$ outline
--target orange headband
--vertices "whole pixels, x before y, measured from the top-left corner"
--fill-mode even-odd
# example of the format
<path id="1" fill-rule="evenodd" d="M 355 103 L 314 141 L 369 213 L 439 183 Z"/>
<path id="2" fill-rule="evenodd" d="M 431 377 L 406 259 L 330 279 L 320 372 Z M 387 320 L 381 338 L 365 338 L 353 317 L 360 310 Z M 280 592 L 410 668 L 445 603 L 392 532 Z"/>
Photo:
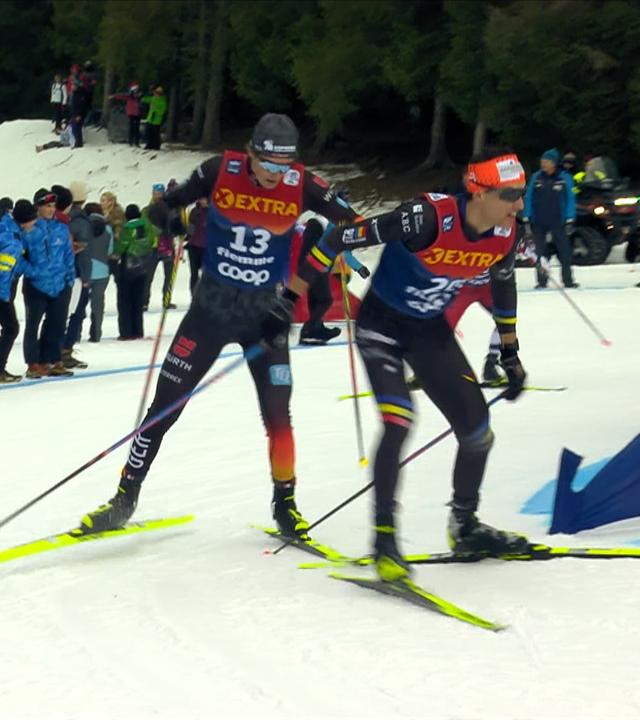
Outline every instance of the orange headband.
<path id="1" fill-rule="evenodd" d="M 489 188 L 498 188 L 509 184 L 525 182 L 525 172 L 518 158 L 515 154 L 497 157 L 478 163 L 472 163 L 468 165 L 465 181 L 467 190 L 472 193 L 485 191 Z"/>

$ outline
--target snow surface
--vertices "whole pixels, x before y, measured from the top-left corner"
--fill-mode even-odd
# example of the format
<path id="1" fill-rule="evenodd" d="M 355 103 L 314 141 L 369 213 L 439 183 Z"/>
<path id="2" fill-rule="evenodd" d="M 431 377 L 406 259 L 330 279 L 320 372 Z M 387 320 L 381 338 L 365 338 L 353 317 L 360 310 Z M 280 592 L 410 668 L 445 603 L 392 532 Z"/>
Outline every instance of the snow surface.
<path id="1" fill-rule="evenodd" d="M 263 552 L 276 544 L 249 526 L 270 523 L 270 487 L 265 438 L 248 372 L 243 366 L 195 398 L 167 437 L 143 489 L 137 519 L 194 513 L 197 520 L 180 528 L 82 545 L 0 566 L 0 719 L 7 720 L 279 718 L 427 718 L 435 720 L 597 720 L 640 717 L 640 685 L 637 681 L 639 565 L 632 560 L 568 560 L 531 564 L 488 562 L 476 565 L 416 567 L 416 581 L 470 610 L 510 625 L 498 635 L 328 579 L 324 570 L 302 571 L 296 566 L 309 558 L 293 548 L 271 557 Z M 637 372 L 639 355 L 640 276 L 624 264 L 576 270 L 581 288 L 570 295 L 614 343 L 605 349 L 556 290 L 533 291 L 533 271 L 519 271 L 521 355 L 533 384 L 568 384 L 566 393 L 528 393 L 515 404 L 497 403 L 492 414 L 496 440 L 483 487 L 482 519 L 554 544 L 621 545 L 640 539 L 640 522 L 627 522 L 571 537 L 545 535 L 549 517 L 518 514 L 524 502 L 555 475 L 563 446 L 585 455 L 584 465 L 614 454 L 638 432 Z M 153 342 L 117 342 L 114 288 L 110 285 L 103 343 L 77 346 L 90 368 L 68 379 L 25 382 L 0 388 L 2 427 L 2 512 L 4 517 L 131 431 Z M 358 468 L 352 406 L 335 398 L 349 390 L 348 358 L 344 343 L 292 353 L 294 392 L 292 408 L 297 442 L 300 509 L 313 521 L 367 483 L 371 474 Z M 0 125 L 0 146 L 15 172 L 0 179 L 0 194 L 31 195 L 36 185 L 87 177 L 96 193 L 106 186 L 141 203 L 155 178 L 185 177 L 201 158 L 194 153 L 165 153 L 152 160 L 124 146 L 90 146 L 57 169 L 47 159 L 62 151 L 45 152 L 21 166 L 17 134 L 8 148 L 4 130 L 25 133 L 28 122 Z M 403 476 L 401 535 L 406 552 L 446 550 L 445 528 L 455 443 L 449 438 L 407 466 Z M 69 528 L 86 512 L 113 495 L 126 450 L 113 453 L 0 530 L 0 546 L 6 547 Z M 318 528 L 316 537 L 348 554 L 369 552 L 371 495 L 354 502 Z M 479 371 L 492 323 L 483 310 L 473 306 L 461 321 L 462 344 Z M 419 420 L 406 448 L 407 455 L 443 430 L 447 423 L 425 397 L 417 396 Z M 180 269 L 176 294 L 178 310 L 170 312 L 162 343 L 161 359 L 189 302 L 187 265 Z M 372 401 L 360 406 L 370 457 L 380 427 Z M 158 323 L 161 278 L 157 277 L 145 331 L 152 336 Z M 9 370 L 22 370 L 20 344 L 9 359 Z"/>

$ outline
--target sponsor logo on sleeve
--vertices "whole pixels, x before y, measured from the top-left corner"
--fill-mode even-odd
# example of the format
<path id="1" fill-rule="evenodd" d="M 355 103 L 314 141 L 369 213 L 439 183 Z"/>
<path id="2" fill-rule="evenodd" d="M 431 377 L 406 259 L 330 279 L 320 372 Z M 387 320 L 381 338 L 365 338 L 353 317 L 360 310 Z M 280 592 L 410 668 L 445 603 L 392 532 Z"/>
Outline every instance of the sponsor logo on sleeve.
<path id="1" fill-rule="evenodd" d="M 448 215 L 442 218 L 442 229 L 444 233 L 449 232 L 453 229 L 454 225 L 454 215 Z"/>
<path id="2" fill-rule="evenodd" d="M 323 188 L 327 188 L 329 187 L 329 183 L 323 178 L 315 174 L 312 175 L 313 182 Z"/>
<path id="3" fill-rule="evenodd" d="M 269 371 L 271 384 L 275 386 L 290 386 L 292 383 L 292 378 L 290 366 L 286 364 L 278 364 L 270 366 Z"/>

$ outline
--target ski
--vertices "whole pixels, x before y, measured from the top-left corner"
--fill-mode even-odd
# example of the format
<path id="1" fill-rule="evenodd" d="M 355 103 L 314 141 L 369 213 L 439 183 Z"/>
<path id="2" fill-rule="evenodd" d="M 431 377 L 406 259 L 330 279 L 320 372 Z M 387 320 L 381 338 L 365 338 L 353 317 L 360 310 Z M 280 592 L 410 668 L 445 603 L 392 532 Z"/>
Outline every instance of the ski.
<path id="1" fill-rule="evenodd" d="M 543 386 L 527 385 L 523 387 L 523 391 L 536 392 L 562 392 L 567 390 L 569 386 Z M 508 382 L 480 382 L 474 383 L 483 389 L 503 389 L 507 387 Z M 360 392 L 356 395 L 352 394 L 347 394 L 338 396 L 338 401 L 343 401 L 358 398 L 373 397 L 373 391 Z M 408 386 L 411 391 L 419 390 L 420 388 L 412 386 Z"/>
<path id="2" fill-rule="evenodd" d="M 271 537 L 278 538 L 296 548 L 327 561 L 329 565 L 336 563 L 342 563 L 351 562 L 352 558 L 344 555 L 330 546 L 325 545 L 310 538 L 305 539 L 301 538 L 292 539 L 288 536 L 283 535 L 277 528 L 272 528 L 256 525 L 251 526 L 265 533 Z"/>
<path id="3" fill-rule="evenodd" d="M 144 521 L 130 522 L 122 528 L 95 533 L 84 533 L 78 528 L 5 549 L 0 551 L 0 564 L 24 557 L 52 551 L 82 543 L 134 534 L 177 526 L 190 522 L 195 518 L 192 514 L 184 516 L 164 518 Z"/>
<path id="4" fill-rule="evenodd" d="M 504 554 L 497 557 L 479 553 L 471 553 L 459 554 L 451 552 L 412 554 L 404 556 L 405 561 L 411 564 L 440 564 L 473 563 L 491 559 L 503 561 L 542 561 L 565 558 L 584 559 L 640 559 L 640 548 L 585 548 L 555 547 L 542 544 L 531 545 L 528 552 L 521 554 Z M 326 562 L 303 563 L 299 565 L 299 569 L 314 569 L 331 567 L 340 564 L 344 565 L 367 566 L 373 564 L 374 560 L 370 555 L 358 558 L 352 558 L 344 557 Z"/>
<path id="5" fill-rule="evenodd" d="M 483 618 L 467 611 L 417 585 L 409 579 L 398 580 L 393 582 L 388 582 L 377 579 L 344 575 L 333 572 L 329 577 L 383 594 L 392 596 L 421 607 L 481 628 L 496 632 L 505 629 L 505 626 Z"/>

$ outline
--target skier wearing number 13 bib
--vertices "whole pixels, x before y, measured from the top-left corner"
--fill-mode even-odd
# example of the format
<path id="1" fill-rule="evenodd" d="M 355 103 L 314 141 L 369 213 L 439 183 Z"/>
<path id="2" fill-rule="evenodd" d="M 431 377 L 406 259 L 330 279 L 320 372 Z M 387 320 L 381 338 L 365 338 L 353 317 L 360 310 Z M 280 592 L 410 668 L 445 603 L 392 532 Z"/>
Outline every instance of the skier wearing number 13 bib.
<path id="1" fill-rule="evenodd" d="M 202 276 L 194 292 L 192 304 L 181 323 L 162 366 L 154 399 L 143 424 L 196 386 L 228 343 L 239 343 L 245 351 L 260 341 L 260 319 L 278 303 L 278 293 L 289 274 L 290 243 L 299 215 L 310 210 L 336 224 L 355 221 L 356 213 L 339 201 L 326 182 L 295 162 L 298 148 L 298 131 L 287 115 L 267 114 L 257 122 L 245 153 L 228 151 L 199 165 L 187 181 L 164 195 L 149 214 L 155 226 L 166 228 L 170 235 L 183 234 L 178 210 L 204 197 L 208 197 L 207 240 Z M 295 505 L 294 443 L 289 408 L 292 387 L 287 334 L 269 349 L 248 361 L 268 438 L 273 491 L 272 514 L 281 532 L 289 536 L 305 536 L 308 525 Z M 152 427 L 134 437 L 115 497 L 81 519 L 81 528 L 87 533 L 120 527 L 128 521 L 136 508 L 140 487 L 160 447 L 163 436 L 180 415 L 182 407 Z"/>
<path id="2" fill-rule="evenodd" d="M 471 159 L 465 176 L 466 194 L 458 196 L 428 193 L 385 214 L 333 230 L 314 246 L 283 294 L 280 308 L 268 312 L 262 322 L 263 337 L 267 342 L 282 331 L 285 307 L 292 308 L 298 297 L 320 272 L 325 272 L 340 252 L 382 243 L 385 248 L 358 316 L 356 338 L 384 426 L 372 470 L 375 490 L 374 555 L 380 579 L 391 582 L 408 576 L 410 569 L 400 553 L 396 542 L 395 501 L 401 450 L 414 420 L 413 406 L 404 377 L 404 361 L 411 366 L 427 395 L 450 422 L 459 443 L 453 476 L 453 491 L 448 529 L 450 546 L 454 552 L 496 555 L 522 552 L 529 546 L 525 537 L 493 528 L 476 519 L 480 488 L 493 438 L 486 401 L 478 384 L 464 378 L 474 374 L 444 314 L 464 285 L 489 270 L 493 315 L 501 338 L 502 362 L 509 382 L 504 395 L 514 401 L 522 391 L 526 374 L 519 360 L 516 327 L 516 289 L 514 267 L 516 213 L 522 209 L 526 175 L 516 155 L 509 150 L 495 148 Z"/>

